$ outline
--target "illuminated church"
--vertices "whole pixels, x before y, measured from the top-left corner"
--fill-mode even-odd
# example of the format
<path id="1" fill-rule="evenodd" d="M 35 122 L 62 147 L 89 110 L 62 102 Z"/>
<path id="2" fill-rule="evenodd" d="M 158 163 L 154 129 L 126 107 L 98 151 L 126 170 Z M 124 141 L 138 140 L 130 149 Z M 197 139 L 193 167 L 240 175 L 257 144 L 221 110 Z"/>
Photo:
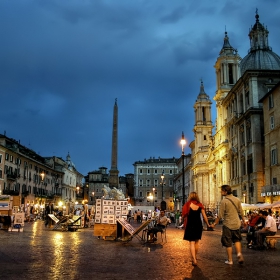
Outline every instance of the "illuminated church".
<path id="1" fill-rule="evenodd" d="M 213 126 L 211 118 L 212 101 L 205 92 L 203 82 L 201 82 L 200 91 L 194 106 L 195 113 L 194 138 L 190 145 L 191 151 L 191 183 L 187 192 L 196 191 L 204 204 L 210 209 L 218 209 L 218 203 L 221 199 L 220 186 L 224 184 L 231 185 L 234 195 L 240 198 L 245 203 L 265 202 L 265 196 L 262 191 L 265 187 L 274 185 L 278 188 L 276 175 L 264 175 L 270 168 L 271 160 L 269 160 L 273 143 L 266 144 L 270 145 L 265 154 L 265 138 L 264 128 L 267 124 L 271 130 L 276 127 L 264 122 L 263 104 L 260 100 L 278 84 L 280 80 L 280 58 L 269 45 L 268 38 L 269 31 L 259 20 L 259 15 L 256 11 L 255 23 L 249 32 L 250 48 L 248 54 L 242 59 L 235 48 L 231 46 L 227 32 L 225 32 L 224 43 L 215 64 L 217 89 L 214 98 L 216 109 L 216 122 Z M 267 118 L 270 123 L 272 118 Z"/>

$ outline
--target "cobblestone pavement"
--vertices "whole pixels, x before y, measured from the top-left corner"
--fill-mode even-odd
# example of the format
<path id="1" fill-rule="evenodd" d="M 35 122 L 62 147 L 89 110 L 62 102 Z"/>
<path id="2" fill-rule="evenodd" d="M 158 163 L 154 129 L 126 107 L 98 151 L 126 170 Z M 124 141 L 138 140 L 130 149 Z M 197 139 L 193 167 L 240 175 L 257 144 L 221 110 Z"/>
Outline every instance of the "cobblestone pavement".
<path id="1" fill-rule="evenodd" d="M 236 257 L 232 266 L 225 264 L 226 254 L 220 243 L 221 226 L 217 226 L 215 231 L 203 231 L 198 258 L 198 267 L 192 267 L 188 242 L 182 240 L 184 230 L 176 229 L 173 223 L 167 230 L 167 243 L 161 242 L 160 234 L 156 244 L 143 244 L 135 237 L 129 242 L 103 240 L 93 236 L 93 228 L 80 229 L 75 232 L 65 232 L 46 229 L 41 220 L 31 223 L 26 223 L 23 232 L 10 232 L 0 229 L 0 279 L 97 279 L 122 280 L 126 279 L 141 280 L 157 280 L 216 279 L 279 279 L 280 271 L 280 246 L 278 242 L 276 250 L 255 251 L 246 248 L 245 238 L 243 242 L 243 253 L 245 261 L 243 265 L 238 265 Z M 132 225 L 137 227 L 136 223 Z"/>

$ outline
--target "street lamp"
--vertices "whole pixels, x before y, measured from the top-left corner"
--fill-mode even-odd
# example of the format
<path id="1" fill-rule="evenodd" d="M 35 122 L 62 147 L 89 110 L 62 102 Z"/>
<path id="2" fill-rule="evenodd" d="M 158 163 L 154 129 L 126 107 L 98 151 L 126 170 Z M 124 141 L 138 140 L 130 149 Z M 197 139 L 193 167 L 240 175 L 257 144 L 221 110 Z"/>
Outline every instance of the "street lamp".
<path id="1" fill-rule="evenodd" d="M 43 186 L 45 174 L 43 170 L 41 174 L 40 173 L 41 179 L 41 185 Z M 42 204 L 42 193 L 43 189 L 41 186 L 41 206 Z"/>
<path id="2" fill-rule="evenodd" d="M 186 144 L 186 142 L 183 131 L 182 133 L 182 137 L 180 142 L 182 147 L 182 207 L 185 203 L 185 185 L 184 168 L 184 147 Z"/>
<path id="3" fill-rule="evenodd" d="M 153 197 L 155 198 L 155 187 L 153 187 Z M 153 201 L 153 206 L 155 206 L 155 199 Z M 155 209 L 154 208 L 154 210 L 155 210 Z"/>
<path id="4" fill-rule="evenodd" d="M 153 196 L 151 192 L 147 198 L 150 200 L 153 200 Z"/>
<path id="5" fill-rule="evenodd" d="M 164 200 L 163 191 L 164 179 L 164 175 L 162 172 L 161 179 L 161 183 L 162 193 L 162 197 L 161 210 L 167 210 L 165 209 Z"/>

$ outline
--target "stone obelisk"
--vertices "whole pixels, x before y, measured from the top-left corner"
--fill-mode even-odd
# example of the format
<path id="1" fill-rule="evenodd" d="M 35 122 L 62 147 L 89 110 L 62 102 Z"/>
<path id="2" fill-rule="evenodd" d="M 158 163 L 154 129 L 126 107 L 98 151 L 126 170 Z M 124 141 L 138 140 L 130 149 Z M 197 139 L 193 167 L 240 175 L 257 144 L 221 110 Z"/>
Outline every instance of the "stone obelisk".
<path id="1" fill-rule="evenodd" d="M 111 188 L 115 187 L 118 188 L 119 184 L 119 177 L 118 175 L 119 173 L 117 165 L 118 143 L 118 112 L 117 99 L 115 99 L 115 101 L 113 113 L 113 122 L 112 141 L 112 145 L 111 164 L 111 168 L 109 172 L 109 187 Z"/>

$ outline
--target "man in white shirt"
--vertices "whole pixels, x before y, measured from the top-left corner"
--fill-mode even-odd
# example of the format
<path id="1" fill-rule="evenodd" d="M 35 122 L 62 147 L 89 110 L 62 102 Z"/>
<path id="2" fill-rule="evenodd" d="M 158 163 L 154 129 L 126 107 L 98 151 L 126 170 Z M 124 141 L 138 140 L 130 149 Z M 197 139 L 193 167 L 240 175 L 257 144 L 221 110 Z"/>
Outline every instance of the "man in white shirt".
<path id="1" fill-rule="evenodd" d="M 261 230 L 255 232 L 255 233 L 257 244 L 258 245 L 253 248 L 259 250 L 265 249 L 264 242 L 266 236 L 272 236 L 276 234 L 277 232 L 277 228 L 275 220 L 269 215 L 267 211 L 261 211 L 261 213 L 264 219 L 266 220 L 265 225 Z"/>

